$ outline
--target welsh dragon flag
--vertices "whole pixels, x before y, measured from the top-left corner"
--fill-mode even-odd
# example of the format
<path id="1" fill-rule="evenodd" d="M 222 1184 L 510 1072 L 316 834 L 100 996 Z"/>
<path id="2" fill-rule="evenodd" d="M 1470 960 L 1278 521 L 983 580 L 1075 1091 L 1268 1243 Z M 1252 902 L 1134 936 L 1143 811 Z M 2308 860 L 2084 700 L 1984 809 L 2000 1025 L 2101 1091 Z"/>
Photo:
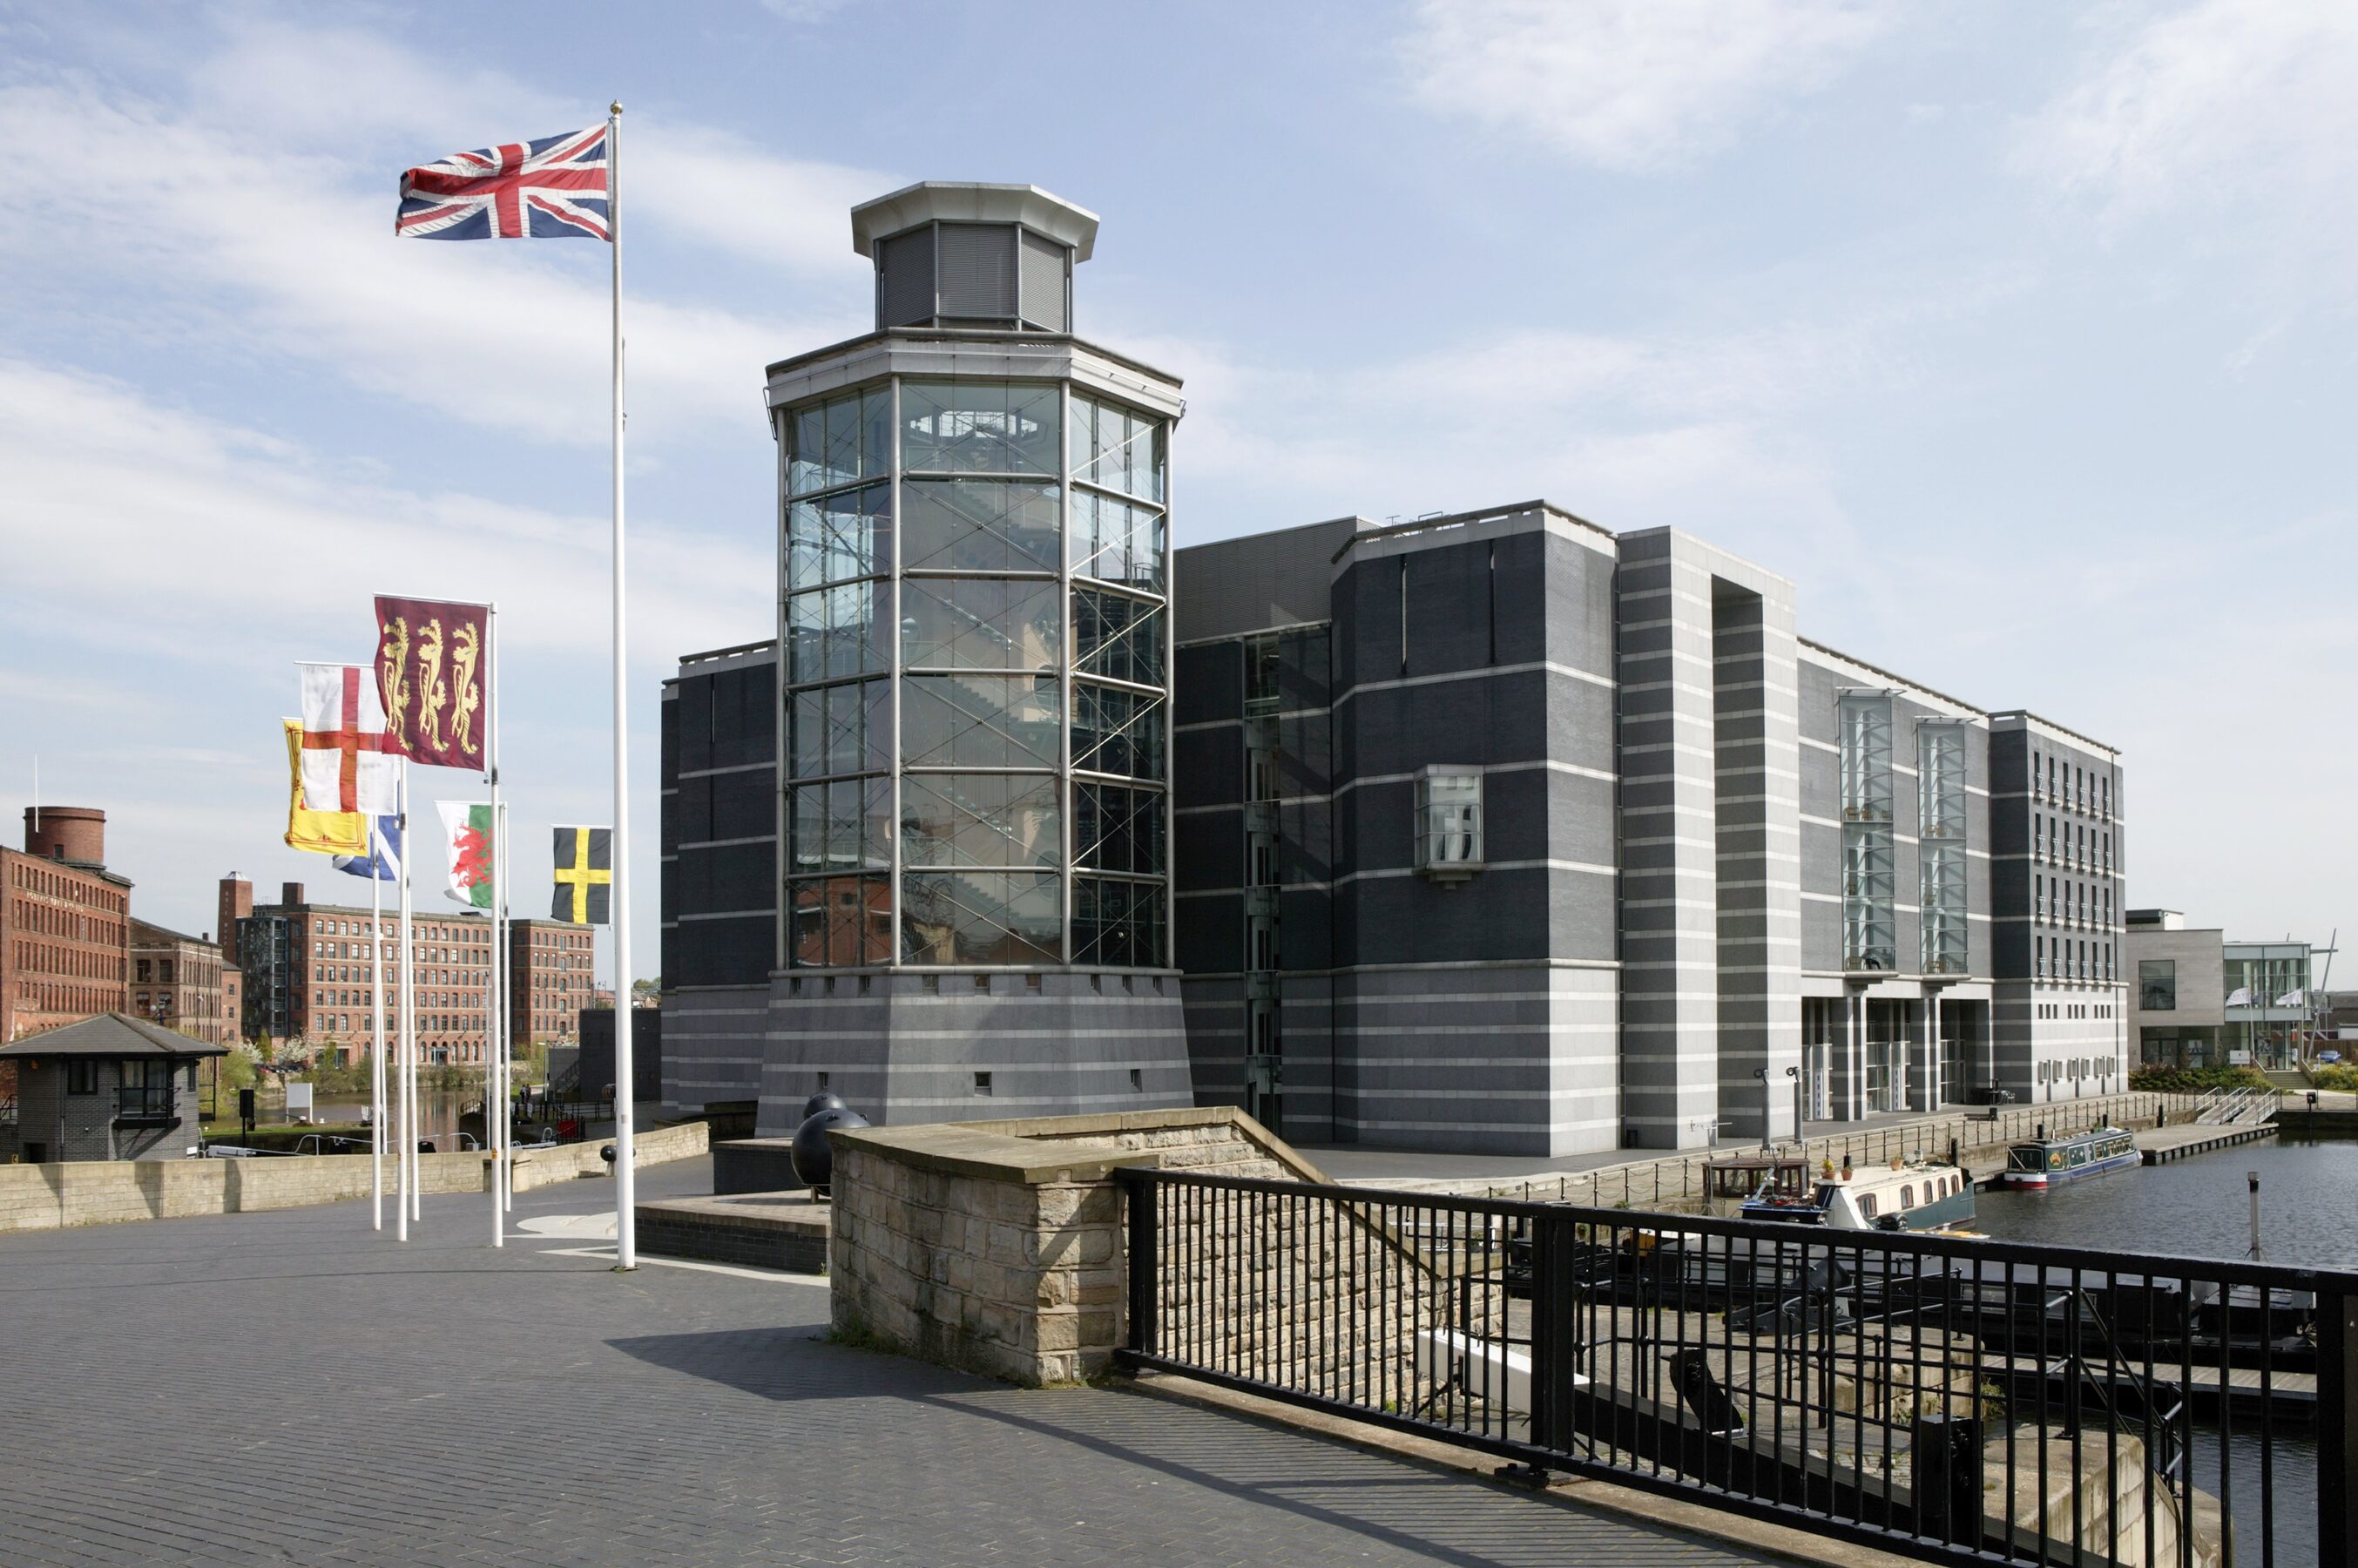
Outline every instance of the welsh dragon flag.
<path id="1" fill-rule="evenodd" d="M 443 801 L 437 803 L 448 834 L 449 849 L 447 894 L 455 900 L 483 910 L 493 906 L 493 833 L 492 807 L 487 804 Z"/>

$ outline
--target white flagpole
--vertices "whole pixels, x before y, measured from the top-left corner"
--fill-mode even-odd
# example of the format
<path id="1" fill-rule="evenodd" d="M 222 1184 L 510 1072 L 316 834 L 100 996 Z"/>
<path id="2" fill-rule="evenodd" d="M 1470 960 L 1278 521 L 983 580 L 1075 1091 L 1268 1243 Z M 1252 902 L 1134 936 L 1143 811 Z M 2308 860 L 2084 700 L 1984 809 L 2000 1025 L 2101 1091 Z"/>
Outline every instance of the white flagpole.
<path id="1" fill-rule="evenodd" d="M 511 860 L 508 850 L 508 820 L 503 808 L 498 822 L 496 887 L 502 923 L 502 963 L 499 1007 L 500 1054 L 498 1065 L 500 1098 L 498 1129 L 501 1153 L 498 1167 L 503 1214 L 513 1210 L 513 1027 L 514 981 L 513 916 L 508 896 Z"/>
<path id="2" fill-rule="evenodd" d="M 415 838 L 408 811 L 408 761 L 405 757 L 400 763 L 399 795 L 401 852 L 398 904 L 397 967 L 398 1014 L 395 1048 L 399 1064 L 395 1089 L 399 1103 L 396 1119 L 400 1141 L 396 1152 L 396 1190 L 397 1238 L 406 1243 L 416 1202 L 414 1158 L 416 1138 L 411 1085 L 410 1044 L 413 1038 L 415 998 L 412 967 L 412 902 L 411 881 Z"/>
<path id="3" fill-rule="evenodd" d="M 505 854 L 505 822 L 502 804 L 497 754 L 498 692 L 496 604 L 486 607 L 486 671 L 485 754 L 492 838 L 490 870 L 492 880 L 491 908 L 492 944 L 485 1033 L 484 1140 L 490 1153 L 488 1189 L 492 1198 L 493 1247 L 504 1247 L 504 1154 L 496 1123 L 500 1119 L 499 1093 L 501 1043 L 502 974 L 504 962 Z"/>
<path id="4" fill-rule="evenodd" d="M 614 799 L 610 901 L 615 949 L 615 1135 L 618 1269 L 635 1269 L 634 1164 L 630 924 L 627 879 L 627 680 L 624 571 L 624 367 L 620 291 L 622 273 L 619 178 L 619 128 L 622 106 L 617 102 L 611 105 L 608 139 L 610 239 L 611 247 L 613 709 Z"/>
<path id="5" fill-rule="evenodd" d="M 383 968 L 382 877 L 385 849 L 376 817 L 371 817 L 369 829 L 373 864 L 369 868 L 372 886 L 372 918 L 369 929 L 372 981 L 373 1044 L 371 1052 L 373 1228 L 382 1232 L 384 1217 L 385 1130 L 384 995 Z"/>

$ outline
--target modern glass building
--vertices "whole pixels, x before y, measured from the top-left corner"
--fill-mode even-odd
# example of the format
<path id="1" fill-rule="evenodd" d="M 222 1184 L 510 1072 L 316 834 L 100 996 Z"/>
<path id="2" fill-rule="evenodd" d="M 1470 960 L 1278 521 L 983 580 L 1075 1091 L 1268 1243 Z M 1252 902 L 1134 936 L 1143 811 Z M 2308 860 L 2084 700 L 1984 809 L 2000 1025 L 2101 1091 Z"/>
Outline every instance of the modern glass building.
<path id="1" fill-rule="evenodd" d="M 763 1096 L 765 1128 L 827 1087 L 876 1119 L 988 1098 L 996 1115 L 1189 1104 L 1175 973 L 1170 968 L 1170 434 L 1182 410 L 1176 379 L 1072 337 L 1072 269 L 1092 253 L 1095 216 L 1030 187 L 927 181 L 853 210 L 854 248 L 876 263 L 875 332 L 769 368 L 781 492 L 779 636 L 781 898 L 773 1022 L 789 1050 L 772 1052 Z"/>

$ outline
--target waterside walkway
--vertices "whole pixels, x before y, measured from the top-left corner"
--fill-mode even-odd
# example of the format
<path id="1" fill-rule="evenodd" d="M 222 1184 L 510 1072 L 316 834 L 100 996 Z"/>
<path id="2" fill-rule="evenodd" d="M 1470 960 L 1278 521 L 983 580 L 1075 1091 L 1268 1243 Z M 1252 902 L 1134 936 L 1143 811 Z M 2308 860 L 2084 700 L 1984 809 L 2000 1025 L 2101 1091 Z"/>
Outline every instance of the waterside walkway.
<path id="1" fill-rule="evenodd" d="M 1313 1436 L 1125 1391 L 1015 1390 L 918 1363 L 822 1343 L 826 1287 L 796 1277 L 673 1264 L 615 1277 L 597 1238 L 611 1184 L 582 1180 L 519 1196 L 517 1213 L 545 1233 L 489 1249 L 477 1196 L 428 1197 L 421 1238 L 405 1248 L 368 1231 L 365 1204 L 0 1236 L 0 1559 L 12 1564 L 214 1563 L 1152 1564 L 1728 1565 L 1768 1559 Z M 708 1159 L 643 1171 L 644 1196 L 709 1192 Z"/>

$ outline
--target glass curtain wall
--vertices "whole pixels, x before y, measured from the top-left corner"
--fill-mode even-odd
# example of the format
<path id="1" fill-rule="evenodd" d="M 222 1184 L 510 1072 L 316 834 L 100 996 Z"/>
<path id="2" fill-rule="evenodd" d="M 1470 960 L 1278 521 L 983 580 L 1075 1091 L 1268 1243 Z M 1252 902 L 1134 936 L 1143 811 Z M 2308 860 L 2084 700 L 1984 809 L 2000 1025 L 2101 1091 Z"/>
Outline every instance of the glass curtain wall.
<path id="1" fill-rule="evenodd" d="M 1161 967 L 1164 964 L 1166 650 L 1165 432 L 1161 419 L 1076 395 L 1058 383 L 903 379 L 792 410 L 786 424 L 790 962 L 797 966 Z"/>
<path id="2" fill-rule="evenodd" d="M 1843 818 L 1844 915 L 1844 968 L 1847 970 L 1894 970 L 1897 967 L 1896 909 L 1897 880 L 1893 822 L 1892 706 L 1887 693 L 1852 693 L 1840 697 L 1840 763 Z"/>
<path id="3" fill-rule="evenodd" d="M 1968 972 L 1966 725 L 1962 719 L 1921 720 L 1918 728 L 1918 764 L 1920 786 L 1920 885 L 1921 972 L 1930 975 L 1961 975 Z"/>

